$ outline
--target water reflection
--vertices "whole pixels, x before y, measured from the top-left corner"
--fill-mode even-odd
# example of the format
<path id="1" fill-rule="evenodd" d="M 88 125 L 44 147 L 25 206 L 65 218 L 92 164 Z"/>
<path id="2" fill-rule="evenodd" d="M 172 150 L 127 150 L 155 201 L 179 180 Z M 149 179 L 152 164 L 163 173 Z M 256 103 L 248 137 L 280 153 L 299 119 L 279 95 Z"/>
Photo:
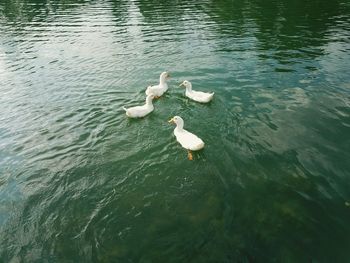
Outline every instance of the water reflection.
<path id="1" fill-rule="evenodd" d="M 15 22 L 21 24 L 25 24 L 29 22 L 32 22 L 34 18 L 40 17 L 36 22 L 40 21 L 40 18 L 43 19 L 55 13 L 60 10 L 66 10 L 71 8 L 75 8 L 79 7 L 87 1 L 83 0 L 65 0 L 59 1 L 33 0 L 13 1 L 9 0 L 5 0 L 0 3 L 0 7 L 2 12 L 2 15 L 5 16 L 8 22 Z"/>
<path id="2" fill-rule="evenodd" d="M 193 4 L 186 1 L 150 1 L 146 0 L 132 1 L 115 0 L 109 1 L 116 21 L 120 21 L 126 24 L 133 12 L 139 11 L 142 15 L 145 23 L 153 24 L 177 22 L 187 16 L 191 19 L 197 19 L 205 22 L 207 32 L 214 31 L 227 37 L 233 37 L 231 44 L 226 41 L 221 49 L 226 51 L 235 50 L 232 46 L 237 39 L 250 35 L 254 36 L 257 40 L 255 49 L 263 51 L 270 50 L 275 51 L 273 57 L 283 64 L 285 56 L 284 51 L 289 51 L 287 55 L 292 58 L 306 55 L 312 57 L 324 54 L 323 46 L 330 41 L 330 29 L 341 15 L 348 12 L 350 8 L 341 1 L 333 1 L 326 4 L 322 2 L 318 5 L 304 3 L 304 1 L 291 2 L 285 1 L 269 1 L 271 2 L 238 0 L 232 1 L 225 0 L 215 1 L 201 1 Z M 0 3 L 2 14 L 8 21 L 17 22 L 23 24 L 30 22 L 36 17 L 40 17 L 39 21 L 56 13 L 60 10 L 63 11 L 68 9 L 81 8 L 86 2 L 82 0 L 58 1 L 31 0 L 21 1 L 7 1 Z M 130 8 L 137 5 L 138 10 Z M 269 56 L 261 53 L 262 57 Z M 210 21 L 215 22 L 215 27 Z M 208 16 L 199 15 L 204 13 Z"/>
<path id="3" fill-rule="evenodd" d="M 185 7 L 189 3 L 186 1 L 172 1 L 168 0 L 164 1 L 150 0 L 152 1 L 143 0 L 139 0 L 134 2 L 138 8 L 140 12 L 144 18 L 146 23 L 156 24 L 163 23 L 171 23 L 171 21 L 179 21 L 183 15 Z"/>
<path id="4" fill-rule="evenodd" d="M 278 60 L 283 64 L 289 62 L 293 63 L 292 58 L 307 57 L 313 58 L 324 54 L 324 50 L 323 46 L 332 40 L 330 30 L 341 15 L 349 11 L 349 7 L 345 5 L 340 1 L 334 1 L 330 3 L 324 2 L 316 7 L 303 1 L 292 2 L 288 1 L 248 1 L 239 0 L 235 1 L 215 1 L 207 3 L 202 10 L 208 14 L 210 18 L 217 23 L 218 27 L 211 27 L 210 30 L 218 28 L 223 35 L 234 37 L 231 44 L 225 42 L 221 50 L 235 50 L 233 46 L 235 42 L 245 35 L 253 35 L 257 40 L 254 50 L 263 51 L 259 56 L 263 58 L 272 57 Z M 269 50 L 274 52 L 274 54 L 265 54 Z"/>

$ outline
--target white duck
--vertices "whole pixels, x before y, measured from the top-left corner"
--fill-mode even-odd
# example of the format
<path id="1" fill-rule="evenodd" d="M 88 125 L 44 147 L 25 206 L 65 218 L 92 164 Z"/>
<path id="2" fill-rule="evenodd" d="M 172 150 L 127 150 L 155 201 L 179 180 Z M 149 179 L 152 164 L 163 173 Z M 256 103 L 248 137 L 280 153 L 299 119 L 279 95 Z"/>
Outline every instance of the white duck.
<path id="1" fill-rule="evenodd" d="M 204 143 L 200 138 L 184 129 L 183 126 L 184 126 L 184 122 L 182 118 L 178 116 L 176 116 L 167 122 L 171 123 L 175 123 L 176 124 L 176 128 L 174 130 L 174 136 L 175 134 L 177 140 L 181 145 L 184 148 L 188 150 L 188 159 L 193 161 L 193 157 L 191 151 L 197 151 L 203 148 L 205 144 Z"/>
<path id="2" fill-rule="evenodd" d="M 145 105 L 132 107 L 127 109 L 128 108 L 123 107 L 123 108 L 125 111 L 127 116 L 131 118 L 140 118 L 145 116 L 150 113 L 154 110 L 154 105 L 153 107 L 152 101 L 154 97 L 155 96 L 151 94 L 146 97 L 146 101 Z"/>
<path id="3" fill-rule="evenodd" d="M 198 91 L 196 91 L 192 90 L 192 83 L 186 80 L 180 84 L 180 86 L 184 86 L 186 89 L 185 95 L 189 98 L 195 101 L 202 103 L 206 103 L 212 100 L 214 95 L 214 91 L 213 93 L 209 93 Z"/>
<path id="4" fill-rule="evenodd" d="M 152 94 L 157 98 L 161 96 L 167 91 L 168 87 L 166 80 L 170 78 L 170 74 L 167 72 L 162 72 L 160 75 L 160 81 L 158 85 L 150 86 L 148 86 L 145 93 L 146 93 L 146 95 Z"/>

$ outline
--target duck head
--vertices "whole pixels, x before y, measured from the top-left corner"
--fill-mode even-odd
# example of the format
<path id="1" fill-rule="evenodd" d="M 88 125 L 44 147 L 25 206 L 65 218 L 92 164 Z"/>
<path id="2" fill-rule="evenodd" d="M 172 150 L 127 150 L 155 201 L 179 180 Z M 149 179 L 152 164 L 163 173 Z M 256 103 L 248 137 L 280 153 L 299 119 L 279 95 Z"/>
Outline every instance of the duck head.
<path id="1" fill-rule="evenodd" d="M 192 88 L 192 86 L 191 82 L 190 82 L 186 80 L 184 81 L 178 86 L 183 87 L 184 87 L 189 90 L 193 89 Z"/>
<path id="2" fill-rule="evenodd" d="M 184 122 L 182 118 L 178 116 L 175 116 L 167 122 L 176 124 L 177 127 L 182 129 L 184 125 Z"/>
<path id="3" fill-rule="evenodd" d="M 170 78 L 170 76 L 169 72 L 162 72 L 160 75 L 160 82 L 163 83 Z"/>

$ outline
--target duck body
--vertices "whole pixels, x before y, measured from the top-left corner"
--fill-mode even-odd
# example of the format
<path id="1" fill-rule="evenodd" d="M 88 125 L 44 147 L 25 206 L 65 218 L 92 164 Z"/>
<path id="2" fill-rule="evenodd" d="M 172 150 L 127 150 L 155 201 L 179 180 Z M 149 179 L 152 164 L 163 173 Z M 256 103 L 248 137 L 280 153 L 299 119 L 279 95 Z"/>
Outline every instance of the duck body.
<path id="1" fill-rule="evenodd" d="M 186 80 L 179 86 L 185 86 L 186 89 L 185 96 L 195 101 L 202 103 L 206 103 L 210 102 L 213 99 L 214 93 L 215 92 L 209 93 L 198 91 L 196 91 L 192 90 L 192 83 Z"/>
<path id="2" fill-rule="evenodd" d="M 175 129 L 174 130 L 174 134 L 176 138 L 176 140 L 180 143 L 182 147 L 190 151 L 197 151 L 202 149 L 205 145 L 203 141 L 199 137 L 183 128 L 184 122 L 182 118 L 178 116 L 173 117 L 169 122 L 173 122 L 177 125 Z"/>
<path id="3" fill-rule="evenodd" d="M 145 95 L 149 95 L 153 94 L 155 97 L 159 97 L 161 96 L 168 90 L 168 86 L 166 82 L 166 81 L 169 77 L 169 73 L 165 72 L 162 72 L 160 76 L 160 81 L 158 85 L 148 86 L 145 93 L 147 94 Z"/>
<path id="4" fill-rule="evenodd" d="M 195 101 L 202 103 L 207 103 L 211 101 L 213 99 L 214 93 L 209 93 L 198 91 L 191 90 L 191 91 L 186 90 L 186 91 L 185 95 L 189 98 Z"/>
<path id="5" fill-rule="evenodd" d="M 131 118 L 141 118 L 147 115 L 153 111 L 154 109 L 154 107 L 152 101 L 154 97 L 153 95 L 148 95 L 146 99 L 146 101 L 145 105 L 128 108 L 123 107 L 123 108 L 125 111 L 127 116 Z"/>
<path id="6" fill-rule="evenodd" d="M 199 137 L 192 133 L 184 129 L 181 130 L 177 128 L 174 129 L 174 134 L 177 140 L 181 145 L 184 148 L 191 151 L 197 151 L 203 148 L 205 144 L 204 143 Z"/>

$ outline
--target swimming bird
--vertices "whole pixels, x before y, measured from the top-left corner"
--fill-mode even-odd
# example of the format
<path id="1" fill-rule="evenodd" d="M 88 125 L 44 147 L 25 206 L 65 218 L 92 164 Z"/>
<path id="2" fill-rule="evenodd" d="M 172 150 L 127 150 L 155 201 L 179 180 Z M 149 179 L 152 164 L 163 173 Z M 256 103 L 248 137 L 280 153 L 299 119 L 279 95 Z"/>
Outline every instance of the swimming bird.
<path id="1" fill-rule="evenodd" d="M 170 78 L 170 74 L 167 72 L 162 72 L 160 75 L 160 81 L 158 85 L 150 86 L 148 86 L 145 93 L 146 93 L 146 95 L 152 94 L 156 97 L 154 98 L 158 98 L 161 96 L 167 91 L 168 87 L 167 83 L 165 82 Z"/>
<path id="2" fill-rule="evenodd" d="M 175 116 L 167 122 L 171 123 L 175 123 L 176 124 L 176 128 L 174 130 L 174 134 L 176 138 L 176 140 L 180 143 L 183 148 L 187 149 L 188 153 L 188 158 L 189 160 L 193 160 L 192 152 L 190 151 L 197 151 L 203 148 L 205 144 L 204 143 L 201 139 L 194 134 L 184 129 L 184 122 L 182 118 L 178 116 Z"/>
<path id="3" fill-rule="evenodd" d="M 185 80 L 178 86 L 184 86 L 186 89 L 185 95 L 189 98 L 195 101 L 202 103 L 206 103 L 212 100 L 215 92 L 209 93 L 198 91 L 196 91 L 192 90 L 192 85 L 190 81 Z"/>
<path id="4" fill-rule="evenodd" d="M 146 101 L 145 105 L 132 107 L 127 109 L 128 108 L 123 107 L 123 108 L 125 111 L 127 116 L 131 118 L 140 118 L 145 116 L 150 113 L 154 110 L 154 107 L 152 101 L 154 97 L 154 95 L 153 94 L 146 96 Z"/>

